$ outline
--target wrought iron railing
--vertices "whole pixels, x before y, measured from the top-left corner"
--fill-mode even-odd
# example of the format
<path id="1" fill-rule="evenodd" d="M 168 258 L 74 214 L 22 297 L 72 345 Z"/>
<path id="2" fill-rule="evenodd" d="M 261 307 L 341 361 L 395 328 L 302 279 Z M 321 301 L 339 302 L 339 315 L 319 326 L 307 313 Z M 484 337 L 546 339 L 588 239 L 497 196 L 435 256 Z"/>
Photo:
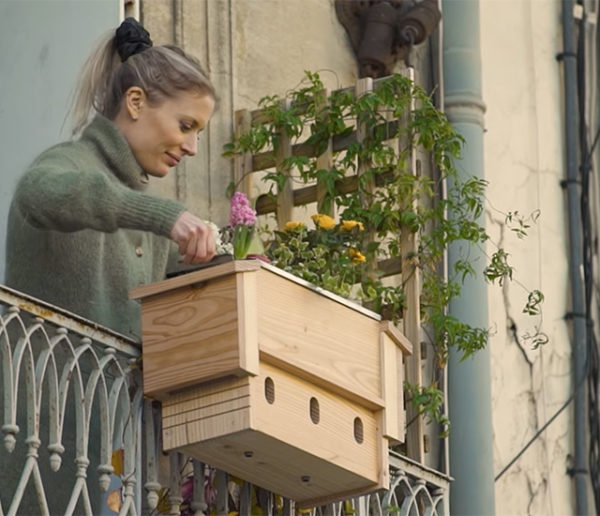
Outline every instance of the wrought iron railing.
<path id="1" fill-rule="evenodd" d="M 169 489 L 161 489 L 161 496 L 154 499 L 162 510 L 153 514 L 179 514 L 178 510 L 183 507 L 182 514 L 199 516 L 207 514 L 224 515 L 234 513 L 242 516 L 262 514 L 266 516 L 294 516 L 301 513 L 310 516 L 425 516 L 449 515 L 448 478 L 438 473 L 390 452 L 391 474 L 390 489 L 304 511 L 296 507 L 293 502 L 268 491 L 262 490 L 199 462 L 191 462 L 182 455 L 176 452 L 170 454 L 167 469 L 171 472 Z"/>
<path id="2" fill-rule="evenodd" d="M 134 368 L 140 351 L 133 343 L 96 327 L 60 310 L 2 287 L 0 291 L 0 388 L 2 392 L 2 430 L 5 448 L 0 452 L 0 514 L 98 514 L 103 494 L 116 485 L 118 501 L 123 514 L 136 514 L 135 490 L 138 459 L 138 427 L 140 420 L 142 399 L 140 377 Z M 113 456 L 116 450 L 122 450 L 122 469 L 116 479 Z"/>
<path id="3" fill-rule="evenodd" d="M 0 286 L 0 425 L 4 446 L 0 448 L 0 515 L 54 514 L 119 515 L 158 514 L 224 515 L 235 509 L 241 516 L 259 513 L 269 516 L 298 514 L 294 503 L 175 453 L 165 455 L 160 448 L 160 418 L 151 401 L 143 399 L 139 369 L 140 351 L 137 343 L 60 309 Z M 310 510 L 312 516 L 373 515 L 448 515 L 448 477 L 390 452 L 391 484 L 388 490 Z"/>

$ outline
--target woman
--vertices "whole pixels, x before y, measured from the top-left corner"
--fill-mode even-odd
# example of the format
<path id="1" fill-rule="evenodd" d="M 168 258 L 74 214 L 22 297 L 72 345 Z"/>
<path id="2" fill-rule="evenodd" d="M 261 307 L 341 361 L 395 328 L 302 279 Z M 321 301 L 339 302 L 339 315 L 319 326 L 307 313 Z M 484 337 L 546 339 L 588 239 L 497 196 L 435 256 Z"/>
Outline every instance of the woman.
<path id="1" fill-rule="evenodd" d="M 8 221 L 6 282 L 9 286 L 56 305 L 136 339 L 140 336 L 140 308 L 138 302 L 129 299 L 129 291 L 134 287 L 163 279 L 173 250 L 176 246 L 185 263 L 207 262 L 215 255 L 215 243 L 210 228 L 178 202 L 145 193 L 149 176 L 163 177 L 184 158 L 196 154 L 198 133 L 205 128 L 215 108 L 216 94 L 198 62 L 175 46 L 153 46 L 147 31 L 133 19 L 127 19 L 92 55 L 83 70 L 74 112 L 74 133 L 84 129 L 79 139 L 54 146 L 42 153 L 32 164 L 19 183 L 12 202 Z M 91 111 L 95 116 L 86 126 Z"/>

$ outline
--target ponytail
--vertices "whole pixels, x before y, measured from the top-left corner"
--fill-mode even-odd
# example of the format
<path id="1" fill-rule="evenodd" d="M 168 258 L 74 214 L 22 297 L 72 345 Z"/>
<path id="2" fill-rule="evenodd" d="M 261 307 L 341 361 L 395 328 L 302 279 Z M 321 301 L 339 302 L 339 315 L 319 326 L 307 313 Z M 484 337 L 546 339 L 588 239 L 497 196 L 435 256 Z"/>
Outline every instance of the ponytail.
<path id="1" fill-rule="evenodd" d="M 99 113 L 112 120 L 117 116 L 125 93 L 131 86 L 139 86 L 144 90 L 150 104 L 157 104 L 184 91 L 195 90 L 199 93 L 211 96 L 214 100 L 218 100 L 213 86 L 197 59 L 187 54 L 179 47 L 168 45 L 154 47 L 147 32 L 134 18 L 127 18 L 116 31 L 112 31 L 103 37 L 84 65 L 79 78 L 76 96 L 72 108 L 73 134 L 79 133 L 87 124 L 92 113 Z"/>

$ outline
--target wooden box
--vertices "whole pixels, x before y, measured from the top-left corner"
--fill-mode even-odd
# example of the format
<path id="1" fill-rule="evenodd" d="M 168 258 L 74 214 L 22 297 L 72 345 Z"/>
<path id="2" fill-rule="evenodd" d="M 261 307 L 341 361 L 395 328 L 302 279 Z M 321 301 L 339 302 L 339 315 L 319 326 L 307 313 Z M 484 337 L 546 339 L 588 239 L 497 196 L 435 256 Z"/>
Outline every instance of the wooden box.
<path id="1" fill-rule="evenodd" d="M 136 289 L 131 296 L 142 301 L 143 373 L 145 395 L 162 400 L 163 444 L 166 450 L 177 450 L 308 506 L 388 487 L 387 442 L 403 441 L 405 421 L 403 402 L 403 355 L 410 353 L 410 343 L 391 323 L 380 321 L 378 315 L 255 259 L 217 265 Z"/>

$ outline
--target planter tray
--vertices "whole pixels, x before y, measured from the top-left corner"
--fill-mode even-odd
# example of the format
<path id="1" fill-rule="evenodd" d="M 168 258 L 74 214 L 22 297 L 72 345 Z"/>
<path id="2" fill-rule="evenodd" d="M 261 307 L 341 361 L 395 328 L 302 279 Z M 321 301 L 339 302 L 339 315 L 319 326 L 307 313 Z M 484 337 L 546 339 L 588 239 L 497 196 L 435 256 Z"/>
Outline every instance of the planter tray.
<path id="1" fill-rule="evenodd" d="M 411 352 L 411 344 L 390 322 L 380 320 L 377 314 L 257 260 L 239 260 L 206 268 L 135 289 L 131 297 L 141 299 L 144 394 L 162 401 L 164 449 L 176 449 L 306 505 L 340 498 L 387 487 L 387 444 L 404 440 L 405 413 L 403 403 L 403 356 Z M 316 409 L 321 419 L 314 423 Z"/>

